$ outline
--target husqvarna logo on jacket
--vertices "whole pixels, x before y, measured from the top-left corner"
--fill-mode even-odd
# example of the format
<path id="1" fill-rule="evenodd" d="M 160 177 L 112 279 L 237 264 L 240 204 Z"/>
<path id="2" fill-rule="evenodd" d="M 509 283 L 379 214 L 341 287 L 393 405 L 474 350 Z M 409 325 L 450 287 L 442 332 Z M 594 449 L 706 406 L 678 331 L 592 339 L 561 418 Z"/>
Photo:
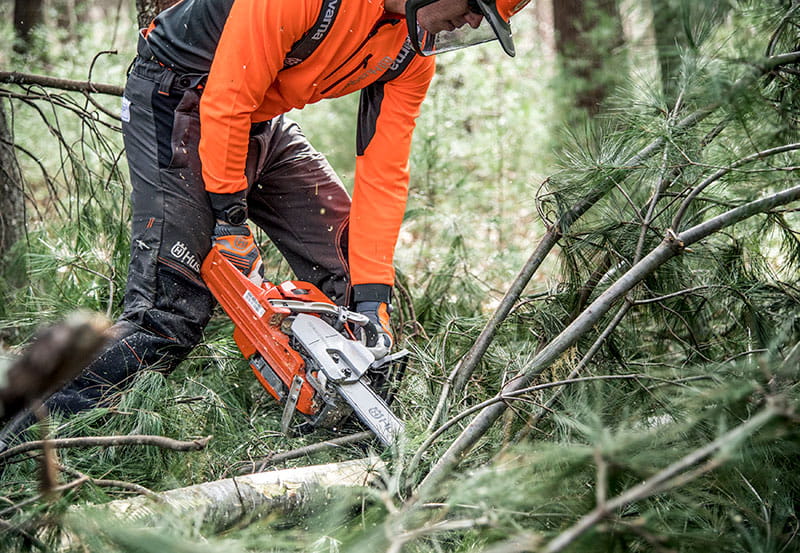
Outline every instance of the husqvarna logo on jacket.
<path id="1" fill-rule="evenodd" d="M 316 31 L 312 36 L 312 40 L 318 41 L 325 37 L 335 16 L 338 7 L 337 5 L 340 0 L 330 0 L 327 4 L 322 15 L 322 19 L 318 24 Z"/>
<path id="2" fill-rule="evenodd" d="M 200 272 L 200 264 L 196 257 L 183 242 L 179 241 L 172 246 L 170 251 L 171 255 L 177 259 L 177 260 L 191 268 L 196 272 Z"/>

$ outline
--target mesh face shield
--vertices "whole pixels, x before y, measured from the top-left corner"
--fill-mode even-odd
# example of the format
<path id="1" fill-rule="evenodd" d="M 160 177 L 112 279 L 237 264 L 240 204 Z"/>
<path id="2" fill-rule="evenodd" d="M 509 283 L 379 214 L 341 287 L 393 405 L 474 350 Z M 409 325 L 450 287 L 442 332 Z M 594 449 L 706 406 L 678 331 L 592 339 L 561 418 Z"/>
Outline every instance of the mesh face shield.
<path id="1" fill-rule="evenodd" d="M 440 0 L 407 0 L 406 5 L 406 19 L 411 43 L 419 55 L 427 56 L 463 48 L 494 40 L 498 40 L 506 53 L 513 57 L 515 52 L 510 25 L 499 13 L 494 0 L 469 0 L 468 4 L 471 12 L 483 16 L 480 25 L 474 29 L 467 24 L 452 31 L 442 31 L 435 33 L 431 33 L 423 29 L 417 22 L 417 14 L 419 10 Z"/>

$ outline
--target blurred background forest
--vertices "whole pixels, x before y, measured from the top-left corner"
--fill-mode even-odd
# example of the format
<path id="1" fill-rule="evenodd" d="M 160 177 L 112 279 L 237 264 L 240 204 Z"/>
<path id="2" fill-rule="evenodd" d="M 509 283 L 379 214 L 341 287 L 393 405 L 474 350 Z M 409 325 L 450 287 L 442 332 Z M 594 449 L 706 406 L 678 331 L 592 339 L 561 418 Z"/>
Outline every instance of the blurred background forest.
<path id="1" fill-rule="evenodd" d="M 795 0 L 538 0 L 512 20 L 518 57 L 506 58 L 495 43 L 443 55 L 414 136 L 410 201 L 398 246 L 395 328 L 400 344 L 413 352 L 393 408 L 407 423 L 406 441 L 387 452 L 368 440 L 272 464 L 297 467 L 379 454 L 387 464 L 379 485 L 359 491 L 332 489 L 306 503 L 220 529 L 196 517 L 163 516 L 145 528 L 84 506 L 228 477 L 272 463 L 269 456 L 340 436 L 332 431 L 288 438 L 279 432 L 280 410 L 256 382 L 230 337 L 232 326 L 220 311 L 206 330 L 204 343 L 170 376 L 145 371 L 114 408 L 97 409 L 49 425 L 53 437 L 150 435 L 190 440 L 214 436 L 200 452 L 131 445 L 61 449 L 51 482 L 42 476 L 37 449 L 12 458 L 0 453 L 0 548 L 5 551 L 389 551 L 393 552 L 718 551 L 780 553 L 800 550 L 800 452 L 798 371 L 800 360 L 800 3 Z M 136 29 L 162 6 L 156 0 L 1 0 L 0 22 L 0 356 L 10 365 L 41 327 L 81 308 L 113 318 L 120 313 L 129 250 L 129 184 L 119 127 L 119 92 L 134 54 Z M 354 172 L 356 95 L 291 113 L 349 186 Z M 267 277 L 291 278 L 287 265 L 262 235 Z"/>

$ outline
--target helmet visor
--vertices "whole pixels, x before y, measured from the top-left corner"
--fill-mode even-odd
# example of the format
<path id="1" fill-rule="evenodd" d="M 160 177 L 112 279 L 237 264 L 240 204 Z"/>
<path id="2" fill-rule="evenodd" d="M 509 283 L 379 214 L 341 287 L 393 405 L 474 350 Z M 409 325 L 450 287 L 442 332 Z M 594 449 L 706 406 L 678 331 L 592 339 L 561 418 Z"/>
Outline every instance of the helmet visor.
<path id="1" fill-rule="evenodd" d="M 415 51 L 422 56 L 428 56 L 471 46 L 499 39 L 503 48 L 509 56 L 514 56 L 514 48 L 509 25 L 498 14 L 493 2 L 488 2 L 484 0 L 470 0 L 469 5 L 471 11 L 482 16 L 479 26 L 474 28 L 467 24 L 451 31 L 442 31 L 435 33 L 428 32 L 419 25 L 417 19 L 417 14 L 420 9 L 439 0 L 408 0 L 406 4 L 406 17 L 410 39 Z"/>

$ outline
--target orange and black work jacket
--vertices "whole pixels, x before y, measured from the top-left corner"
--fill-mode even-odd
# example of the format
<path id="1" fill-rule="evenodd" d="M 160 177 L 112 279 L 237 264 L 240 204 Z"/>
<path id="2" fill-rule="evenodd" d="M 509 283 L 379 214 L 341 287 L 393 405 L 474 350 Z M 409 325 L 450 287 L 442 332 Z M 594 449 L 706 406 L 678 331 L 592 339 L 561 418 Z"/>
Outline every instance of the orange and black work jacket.
<path id="1" fill-rule="evenodd" d="M 393 254 L 405 208 L 408 185 L 408 165 L 412 132 L 434 70 L 433 60 L 415 55 L 408 41 L 404 17 L 384 11 L 383 0 L 184 0 L 157 17 L 148 33 L 148 43 L 157 60 L 180 73 L 209 73 L 200 105 L 201 135 L 199 148 L 206 190 L 215 193 L 233 193 L 247 188 L 244 171 L 251 124 L 271 119 L 294 108 L 361 90 L 358 126 L 356 168 L 349 234 L 351 284 L 394 284 Z M 287 56 L 308 31 L 316 32 L 327 31 L 317 47 L 302 62 Z"/>

